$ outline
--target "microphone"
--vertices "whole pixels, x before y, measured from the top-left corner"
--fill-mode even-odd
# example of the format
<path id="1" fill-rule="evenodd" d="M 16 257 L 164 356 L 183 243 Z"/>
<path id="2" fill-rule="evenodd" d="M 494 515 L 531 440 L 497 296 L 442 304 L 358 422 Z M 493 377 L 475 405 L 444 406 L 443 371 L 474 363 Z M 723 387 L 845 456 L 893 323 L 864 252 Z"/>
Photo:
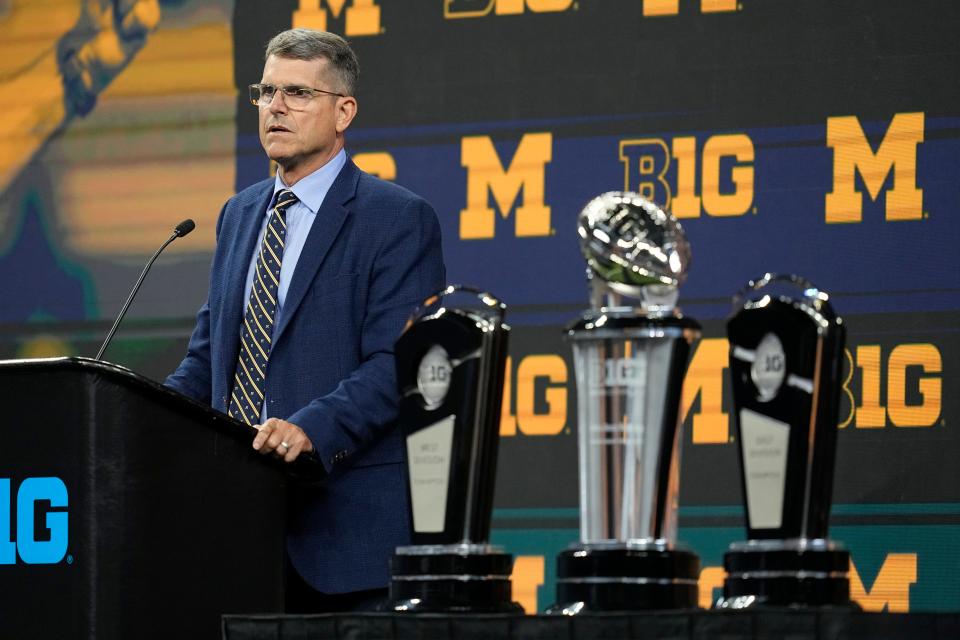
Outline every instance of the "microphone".
<path id="1" fill-rule="evenodd" d="M 194 230 L 196 225 L 192 219 L 186 219 L 180 223 L 175 227 L 174 234 L 178 237 L 183 237 L 185 236 Z M 167 244 L 174 239 L 172 236 Z M 166 244 L 159 250 L 162 251 Z"/>
<path id="2" fill-rule="evenodd" d="M 119 314 L 96 355 L 95 360 L 101 360 L 104 353 L 133 300 L 152 265 L 166 247 L 176 239 L 185 236 L 194 230 L 196 225 L 192 219 L 186 219 L 177 225 L 171 235 L 160 247 L 148 262 L 141 273 Z"/>

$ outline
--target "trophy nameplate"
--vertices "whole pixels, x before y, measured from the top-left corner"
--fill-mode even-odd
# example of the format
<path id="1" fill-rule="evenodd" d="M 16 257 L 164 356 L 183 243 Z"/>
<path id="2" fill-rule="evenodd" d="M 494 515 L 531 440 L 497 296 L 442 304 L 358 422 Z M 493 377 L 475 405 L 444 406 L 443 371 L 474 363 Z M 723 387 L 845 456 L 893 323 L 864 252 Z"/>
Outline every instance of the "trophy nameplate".
<path id="1" fill-rule="evenodd" d="M 440 533 L 444 531 L 446 510 L 450 486 L 453 448 L 453 438 L 456 421 L 456 415 L 448 415 L 437 422 L 406 437 L 409 481 L 413 524 L 413 531 L 417 533 Z"/>
<path id="2" fill-rule="evenodd" d="M 509 327 L 502 322 L 506 306 L 488 294 L 453 285 L 427 300 L 409 321 L 394 350 L 401 398 L 399 419 L 406 446 L 411 514 L 411 546 L 399 547 L 391 561 L 392 576 L 387 610 L 418 613 L 466 612 L 471 613 L 502 613 L 522 611 L 511 599 L 512 556 L 488 544 L 492 513 L 501 406 Z M 449 301 L 455 294 L 474 293 L 469 306 L 450 306 Z"/>

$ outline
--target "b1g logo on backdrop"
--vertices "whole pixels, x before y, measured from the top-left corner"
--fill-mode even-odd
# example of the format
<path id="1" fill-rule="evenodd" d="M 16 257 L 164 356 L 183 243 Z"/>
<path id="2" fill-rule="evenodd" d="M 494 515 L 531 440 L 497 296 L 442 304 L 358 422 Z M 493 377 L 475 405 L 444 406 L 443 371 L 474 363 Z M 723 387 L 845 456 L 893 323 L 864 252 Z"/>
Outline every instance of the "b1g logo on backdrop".
<path id="1" fill-rule="evenodd" d="M 526 11 L 533 13 L 554 13 L 569 10 L 575 6 L 574 0 L 444 0 L 444 17 L 448 19 L 475 18 L 490 15 L 515 15 L 522 14 Z"/>
<path id="2" fill-rule="evenodd" d="M 942 348 L 933 343 L 894 342 L 885 344 L 853 344 L 845 351 L 848 366 L 843 380 L 839 428 L 851 427 L 856 430 L 873 430 L 887 427 L 902 428 L 931 428 L 941 423 L 943 391 L 950 387 L 944 380 Z M 724 444 L 730 441 L 729 409 L 725 404 L 724 388 L 728 381 L 729 344 L 725 338 L 703 338 L 699 342 L 691 358 L 685 379 L 681 403 L 681 415 L 686 419 L 692 415 L 692 443 L 697 444 Z"/>
<path id="3" fill-rule="evenodd" d="M 474 18 L 495 15 L 517 15 L 525 12 L 538 13 L 555 13 L 578 9 L 580 3 L 576 0 L 444 0 L 444 15 L 445 19 Z M 680 14 L 680 0 L 636 0 L 641 4 L 643 17 L 674 16 Z M 700 13 L 721 13 L 738 11 L 741 7 L 738 0 L 698 0 Z"/>
<path id="4" fill-rule="evenodd" d="M 876 429 L 888 426 L 912 428 L 936 426 L 941 419 L 944 386 L 943 373 L 943 357 L 938 346 L 931 343 L 907 343 L 893 345 L 859 344 L 845 352 L 848 364 L 847 374 L 841 386 L 845 401 L 841 401 L 841 420 L 837 428 L 844 428 L 851 424 L 858 429 Z"/>
<path id="5" fill-rule="evenodd" d="M 573 390 L 568 388 L 568 363 L 557 353 L 533 353 L 517 358 L 508 357 L 506 361 L 500 428 L 500 436 L 508 437 L 520 434 L 527 436 L 555 436 L 568 431 L 569 400 Z"/>
<path id="6" fill-rule="evenodd" d="M 668 209 L 678 218 L 697 218 L 704 212 L 710 216 L 720 217 L 741 216 L 752 210 L 754 197 L 754 143 L 746 133 L 709 136 L 699 147 L 697 137 L 676 137 L 669 141 L 661 138 L 628 139 L 620 141 L 619 156 L 624 168 L 624 189 L 634 191 Z"/>
<path id="7" fill-rule="evenodd" d="M 66 486 L 59 477 L 33 477 L 22 480 L 13 497 L 11 479 L 0 477 L 0 565 L 12 565 L 17 563 L 17 557 L 23 564 L 56 564 L 66 556 L 68 545 L 68 494 Z M 45 512 L 37 512 L 44 503 L 48 503 Z M 16 504 L 15 518 L 11 507 Z M 41 529 L 37 531 L 37 522 Z"/>
<path id="8" fill-rule="evenodd" d="M 292 19 L 292 28 L 307 28 L 325 31 L 337 30 L 349 37 L 378 35 L 382 32 L 380 16 L 380 8 L 375 0 L 300 0 L 299 9 L 294 12 Z M 342 29 L 337 27 L 332 22 L 342 20 Z"/>

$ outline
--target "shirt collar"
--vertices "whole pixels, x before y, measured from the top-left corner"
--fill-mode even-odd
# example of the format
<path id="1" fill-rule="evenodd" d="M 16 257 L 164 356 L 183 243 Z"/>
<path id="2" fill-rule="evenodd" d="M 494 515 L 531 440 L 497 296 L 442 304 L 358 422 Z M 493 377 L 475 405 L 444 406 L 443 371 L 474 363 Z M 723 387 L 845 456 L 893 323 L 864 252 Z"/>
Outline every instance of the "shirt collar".
<path id="1" fill-rule="evenodd" d="M 346 162 L 346 153 L 342 148 L 335 157 L 323 166 L 297 182 L 294 186 L 289 188 L 299 200 L 312 214 L 316 214 L 322 204 L 327 193 Z M 280 191 L 288 188 L 282 180 L 279 172 L 275 176 L 274 192 L 270 207 Z"/>

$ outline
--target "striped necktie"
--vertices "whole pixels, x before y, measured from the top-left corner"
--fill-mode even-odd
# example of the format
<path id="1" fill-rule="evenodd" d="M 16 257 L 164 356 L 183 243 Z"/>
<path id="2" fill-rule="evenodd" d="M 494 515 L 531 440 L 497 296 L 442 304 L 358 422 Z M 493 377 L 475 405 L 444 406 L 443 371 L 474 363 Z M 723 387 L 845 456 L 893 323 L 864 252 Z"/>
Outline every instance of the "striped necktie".
<path id="1" fill-rule="evenodd" d="M 285 189 L 279 192 L 264 235 L 257 258 L 252 286 L 241 329 L 240 350 L 235 372 L 234 383 L 228 412 L 230 416 L 251 425 L 258 423 L 264 400 L 265 380 L 272 341 L 272 335 L 276 314 L 280 273 L 285 240 L 286 225 L 285 210 L 299 200 L 290 190 Z"/>

